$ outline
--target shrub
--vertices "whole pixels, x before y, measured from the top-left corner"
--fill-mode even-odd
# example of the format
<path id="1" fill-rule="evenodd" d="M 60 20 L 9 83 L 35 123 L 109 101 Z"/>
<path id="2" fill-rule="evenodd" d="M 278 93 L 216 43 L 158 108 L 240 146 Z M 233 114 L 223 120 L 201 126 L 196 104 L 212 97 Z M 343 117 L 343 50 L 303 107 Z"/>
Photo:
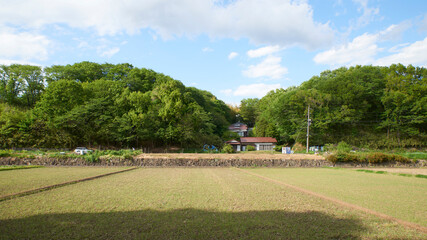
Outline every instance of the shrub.
<path id="1" fill-rule="evenodd" d="M 326 156 L 326 160 L 332 162 L 334 164 L 339 161 L 338 160 L 338 159 L 335 154 L 329 154 Z"/>
<path id="2" fill-rule="evenodd" d="M 247 151 L 255 151 L 255 147 L 251 145 L 248 145 L 247 147 Z"/>
<path id="3" fill-rule="evenodd" d="M 294 144 L 292 148 L 292 149 L 294 152 L 298 152 L 305 151 L 306 149 L 306 147 L 302 145 L 303 144 L 297 142 L 297 143 Z"/>
<path id="4" fill-rule="evenodd" d="M 412 161 L 409 158 L 404 156 L 394 154 L 392 155 L 391 155 L 394 161 L 397 162 L 405 163 L 409 163 Z"/>
<path id="5" fill-rule="evenodd" d="M 12 155 L 6 150 L 0 150 L 0 157 L 9 157 Z"/>
<path id="6" fill-rule="evenodd" d="M 332 144 L 325 144 L 324 146 L 324 150 L 328 152 L 330 152 L 336 150 L 336 147 Z"/>
<path id="7" fill-rule="evenodd" d="M 386 154 L 377 152 L 375 153 L 371 153 L 367 155 L 367 159 L 369 163 L 379 163 L 388 162 L 390 160 L 390 156 Z"/>
<path id="8" fill-rule="evenodd" d="M 353 149 L 352 148 L 350 145 L 343 141 L 339 142 L 337 146 L 337 150 L 340 152 L 349 152 Z"/>
<path id="9" fill-rule="evenodd" d="M 391 162 L 410 163 L 411 161 L 409 158 L 402 156 L 394 154 L 388 154 L 377 152 L 366 155 L 369 163 L 378 163 Z"/>
<path id="10" fill-rule="evenodd" d="M 83 155 L 79 155 L 87 161 L 92 163 L 99 162 L 100 158 L 100 156 L 104 155 L 102 151 L 96 151 L 92 152 L 87 153 L 89 154 Z"/>
<path id="11" fill-rule="evenodd" d="M 226 153 L 234 153 L 234 148 L 229 144 L 225 144 L 222 149 L 221 152 Z"/>
<path id="12" fill-rule="evenodd" d="M 123 158 L 126 160 L 132 160 L 133 158 L 132 154 L 131 153 L 127 153 L 123 155 Z"/>
<path id="13" fill-rule="evenodd" d="M 330 154 L 326 156 L 326 160 L 327 160 L 335 164 L 337 162 L 348 162 L 346 163 L 352 162 L 356 163 L 361 162 L 365 161 L 364 160 L 360 155 L 343 152 L 338 152 L 334 154 Z"/>
<path id="14" fill-rule="evenodd" d="M 285 145 L 276 145 L 274 148 L 275 151 L 281 152 L 282 151 L 282 147 Z"/>

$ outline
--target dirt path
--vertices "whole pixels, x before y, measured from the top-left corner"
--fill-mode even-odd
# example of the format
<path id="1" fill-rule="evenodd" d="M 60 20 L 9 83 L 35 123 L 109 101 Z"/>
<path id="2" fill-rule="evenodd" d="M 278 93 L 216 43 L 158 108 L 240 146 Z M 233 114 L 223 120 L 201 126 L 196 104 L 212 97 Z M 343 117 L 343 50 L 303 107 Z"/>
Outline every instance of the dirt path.
<path id="1" fill-rule="evenodd" d="M 342 206 L 353 209 L 365 212 L 366 213 L 374 215 L 380 218 L 388 220 L 393 221 L 409 228 L 411 228 L 427 234 L 427 228 L 414 223 L 409 222 L 399 219 L 393 217 L 373 210 L 356 205 L 342 201 L 338 199 L 319 194 L 315 192 L 311 191 L 298 187 L 264 176 L 242 169 L 238 168 L 233 168 L 239 171 L 252 175 L 277 184 L 282 185 L 307 194 L 329 201 L 333 202 Z"/>

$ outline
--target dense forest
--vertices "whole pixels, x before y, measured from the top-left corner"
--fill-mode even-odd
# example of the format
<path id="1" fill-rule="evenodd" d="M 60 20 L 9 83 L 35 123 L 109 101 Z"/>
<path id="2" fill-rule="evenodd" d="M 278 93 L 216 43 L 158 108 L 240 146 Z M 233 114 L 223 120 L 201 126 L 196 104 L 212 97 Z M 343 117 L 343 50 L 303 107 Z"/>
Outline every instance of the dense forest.
<path id="1" fill-rule="evenodd" d="M 186 86 L 168 76 L 147 69 L 134 67 L 129 64 L 99 64 L 88 61 L 64 66 L 59 65 L 43 68 L 37 66 L 21 65 L 0 66 L 0 148 L 26 147 L 69 148 L 77 146 L 108 147 L 162 147 L 167 146 L 200 147 L 206 144 L 221 146 L 224 140 L 235 136 L 227 131 L 228 125 L 234 122 L 238 111 L 240 120 L 252 128 L 254 136 L 268 136 L 277 138 L 280 144 L 291 145 L 297 142 L 305 144 L 309 109 L 310 113 L 310 145 L 334 144 L 343 141 L 355 146 L 374 148 L 417 147 L 427 147 L 427 69 L 418 67 L 398 65 L 387 67 L 366 66 L 344 67 L 331 71 L 325 71 L 298 86 L 272 91 L 261 99 L 243 99 L 238 109 L 228 106 L 209 92 Z"/>
<path id="2" fill-rule="evenodd" d="M 310 107 L 310 145 L 334 144 L 343 141 L 355 146 L 373 148 L 422 147 L 427 146 L 427 69 L 410 66 L 405 67 L 399 64 L 388 67 L 364 66 L 344 67 L 331 71 L 325 71 L 296 87 L 272 91 L 261 99 L 243 99 L 239 113 L 244 121 L 255 126 L 254 131 L 257 136 L 269 136 L 276 137 L 281 144 L 290 145 L 296 142 L 305 144 L 306 140 L 308 116 L 308 111 Z"/>
<path id="3" fill-rule="evenodd" d="M 64 66 L 56 65 L 42 69 L 38 66 L 20 65 L 0 66 L 0 147 L 6 148 L 17 147 L 46 147 L 50 148 L 83 146 L 116 147 L 195 146 L 206 144 L 223 145 L 220 137 L 234 119 L 235 115 L 226 104 L 208 92 L 191 87 L 186 87 L 179 81 L 148 69 L 134 67 L 129 64 L 99 64 L 88 61 Z"/>

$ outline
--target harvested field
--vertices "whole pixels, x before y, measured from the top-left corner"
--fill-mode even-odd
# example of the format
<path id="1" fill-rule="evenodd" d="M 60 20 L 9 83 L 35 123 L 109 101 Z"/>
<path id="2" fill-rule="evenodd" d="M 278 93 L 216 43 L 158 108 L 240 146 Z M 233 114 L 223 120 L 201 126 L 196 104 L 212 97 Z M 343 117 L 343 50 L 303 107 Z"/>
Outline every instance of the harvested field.
<path id="1" fill-rule="evenodd" d="M 269 181 L 234 168 L 141 168 L 135 170 L 62 187 L 0 202 L 0 239 L 426 239 L 427 233 L 351 208 Z M 350 170 L 314 169 L 301 169 L 308 172 L 292 172 L 298 169 L 260 169 L 254 168 L 249 171 L 279 179 L 284 182 L 295 184 L 288 180 L 298 176 L 317 182 L 319 192 L 326 183 L 323 176 L 329 171 L 331 182 L 341 182 L 343 176 L 333 172 L 355 172 L 347 177 L 347 182 L 355 182 L 340 194 L 345 196 L 354 190 L 353 194 L 362 194 L 356 186 L 362 176 L 375 175 L 362 173 Z M 384 188 L 382 194 L 391 196 L 391 206 L 411 216 L 425 213 L 425 206 L 420 205 L 414 210 L 411 206 L 414 198 L 422 203 L 426 201 L 425 195 L 414 195 L 414 191 L 426 191 L 426 179 L 407 178 L 391 175 L 395 179 L 406 179 L 402 186 L 416 184 L 416 188 L 408 188 L 404 195 L 394 194 L 392 188 Z M 379 182 L 382 187 L 393 178 L 372 178 L 368 177 L 362 184 Z M 425 226 L 424 220 L 412 219 L 413 223 Z M 69 168 L 77 172 L 86 168 Z M 45 168 L 53 172 L 58 168 Z M 377 199 L 367 199 L 368 203 Z M 33 171 L 38 169 L 27 169 Z"/>
<path id="2" fill-rule="evenodd" d="M 329 169 L 325 168 L 315 169 L 300 168 L 288 169 L 284 168 L 280 169 L 270 168 L 256 168 L 247 170 L 254 173 L 298 187 L 305 189 L 346 202 L 389 215 L 393 217 L 418 224 L 427 227 L 427 192 L 427 179 L 403 177 L 389 174 L 368 174 L 364 172 L 359 172 L 352 169 Z"/>
<path id="3" fill-rule="evenodd" d="M 121 170 L 126 168 L 104 167 L 58 167 L 54 168 L 23 169 L 10 171 L 2 171 L 0 175 L 0 196 L 2 196 L 30 190 L 56 184 L 80 179 L 94 176 L 117 171 Z"/>

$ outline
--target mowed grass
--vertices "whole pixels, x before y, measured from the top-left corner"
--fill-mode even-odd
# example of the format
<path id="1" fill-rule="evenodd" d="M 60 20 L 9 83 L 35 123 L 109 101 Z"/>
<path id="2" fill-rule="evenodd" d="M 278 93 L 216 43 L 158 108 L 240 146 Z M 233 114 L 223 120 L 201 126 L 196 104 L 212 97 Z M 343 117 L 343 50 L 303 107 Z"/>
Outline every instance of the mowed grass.
<path id="1" fill-rule="evenodd" d="M 383 213 L 393 217 L 415 223 L 427 227 L 427 180 L 420 178 L 404 178 L 398 175 L 386 174 L 370 174 L 350 169 L 310 169 L 300 168 L 288 169 L 259 168 L 257 169 L 246 169 L 252 172 L 299 187 L 327 196 Z"/>
<path id="2" fill-rule="evenodd" d="M 0 202 L 0 239 L 378 239 L 426 239 L 426 235 L 365 213 L 342 207 L 333 203 L 267 181 L 232 168 L 142 168 L 136 170 L 50 190 L 31 195 Z"/>
<path id="3" fill-rule="evenodd" d="M 0 196 L 12 194 L 20 192 L 39 188 L 47 186 L 94 176 L 121 170 L 126 168 L 106 167 L 47 167 L 45 168 L 19 169 L 11 171 L 0 171 Z"/>

